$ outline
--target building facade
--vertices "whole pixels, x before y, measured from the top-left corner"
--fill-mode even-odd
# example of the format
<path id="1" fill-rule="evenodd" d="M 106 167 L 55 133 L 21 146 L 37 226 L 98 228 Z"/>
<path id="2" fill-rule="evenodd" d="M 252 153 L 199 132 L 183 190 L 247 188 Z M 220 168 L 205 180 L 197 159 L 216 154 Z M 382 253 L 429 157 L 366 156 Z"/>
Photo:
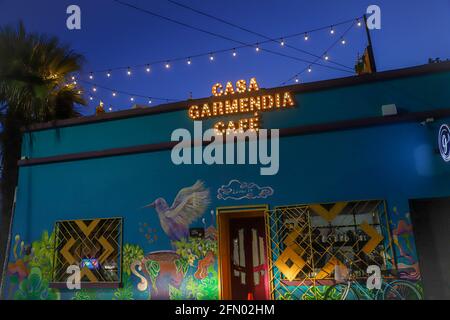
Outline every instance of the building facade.
<path id="1" fill-rule="evenodd" d="M 9 257 L 2 284 L 3 299 L 340 299 L 344 287 L 335 284 L 349 275 L 356 283 L 344 298 L 427 298 L 427 252 L 420 250 L 413 211 L 418 199 L 450 197 L 450 164 L 444 160 L 448 140 L 439 131 L 442 125 L 450 122 L 450 89 L 450 64 L 442 63 L 366 75 L 270 89 L 254 90 L 148 108 L 136 109 L 35 126 L 24 133 L 15 208 L 9 247 Z M 262 164 L 174 164 L 171 136 L 175 129 L 184 128 L 194 134 L 194 116 L 203 114 L 203 128 L 208 129 L 252 111 L 245 108 L 234 115 L 221 114 L 212 104 L 232 98 L 282 97 L 287 91 L 293 104 L 270 108 L 258 113 L 260 129 L 279 129 L 279 165 L 276 174 L 261 175 Z M 370 281 L 374 286 L 379 271 L 382 279 L 381 290 L 370 290 Z M 81 289 L 68 289 L 77 284 L 76 271 L 80 270 Z M 205 150 L 207 143 L 191 147 L 192 157 L 196 149 Z M 254 108 L 263 102 L 254 100 Z M 429 283 L 437 279 L 428 275 Z M 201 109 L 208 103 L 209 110 Z"/>

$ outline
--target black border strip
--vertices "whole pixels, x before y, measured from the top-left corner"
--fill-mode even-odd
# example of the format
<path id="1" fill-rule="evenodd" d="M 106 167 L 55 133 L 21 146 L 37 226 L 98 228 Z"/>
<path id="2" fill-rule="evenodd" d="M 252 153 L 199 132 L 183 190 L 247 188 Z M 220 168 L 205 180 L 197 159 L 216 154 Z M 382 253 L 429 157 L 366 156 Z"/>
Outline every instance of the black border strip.
<path id="1" fill-rule="evenodd" d="M 280 137 L 287 137 L 336 131 L 383 125 L 406 122 L 423 121 L 429 118 L 437 119 L 439 118 L 450 117 L 450 108 L 440 109 L 431 111 L 415 112 L 389 116 L 381 116 L 355 119 L 319 124 L 307 125 L 280 129 Z M 23 167 L 28 166 L 43 164 L 72 161 L 124 155 L 162 151 L 171 149 L 180 142 L 173 141 L 128 147 L 107 149 L 107 150 L 85 152 L 46 157 L 19 160 L 18 165 Z M 210 142 L 203 142 L 204 146 Z"/>
<path id="2" fill-rule="evenodd" d="M 336 79 L 319 81 L 310 83 L 292 85 L 267 89 L 260 89 L 256 95 L 267 94 L 271 94 L 283 91 L 289 91 L 293 93 L 308 92 L 368 83 L 372 82 L 390 80 L 405 77 L 423 75 L 431 73 L 450 71 L 450 62 L 442 62 L 417 66 L 408 68 L 392 70 L 370 74 L 340 78 Z M 86 124 L 123 119 L 141 116 L 186 110 L 190 105 L 197 104 L 210 103 L 213 101 L 222 101 L 230 98 L 225 96 L 223 97 L 212 97 L 188 100 L 172 103 L 159 105 L 155 107 L 149 107 L 139 106 L 134 109 L 126 110 L 98 115 L 60 120 L 37 124 L 22 128 L 22 132 L 28 132 Z M 239 94 L 239 97 L 246 97 L 255 96 L 254 92 L 249 93 Z"/>

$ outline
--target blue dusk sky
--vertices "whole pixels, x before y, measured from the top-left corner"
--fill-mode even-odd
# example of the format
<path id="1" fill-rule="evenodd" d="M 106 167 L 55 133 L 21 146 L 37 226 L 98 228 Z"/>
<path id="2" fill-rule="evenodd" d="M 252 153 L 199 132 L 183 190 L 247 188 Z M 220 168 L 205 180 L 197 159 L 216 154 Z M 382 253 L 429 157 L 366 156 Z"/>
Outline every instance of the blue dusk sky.
<path id="1" fill-rule="evenodd" d="M 112 0 L 79 1 L 53 0 L 28 1 L 22 0 L 0 0 L 0 25 L 15 23 L 22 20 L 28 30 L 56 36 L 85 57 L 81 84 L 88 98 L 93 86 L 97 86 L 97 91 L 83 113 L 92 114 L 100 99 L 115 110 L 128 108 L 135 103 L 147 105 L 151 96 L 153 105 L 166 102 L 155 98 L 185 100 L 192 94 L 193 98 L 211 96 L 211 86 L 216 83 L 256 77 L 260 86 L 266 88 L 295 83 L 294 75 L 306 69 L 311 64 L 312 72 L 303 72 L 298 78 L 301 83 L 350 76 L 357 56 L 362 53 L 367 42 L 364 28 L 357 28 L 355 21 L 334 27 L 335 33 L 331 36 L 329 26 L 362 16 L 369 5 L 378 5 L 381 9 L 381 29 L 371 31 L 378 71 L 408 67 L 427 63 L 428 58 L 450 59 L 450 0 L 415 1 L 399 0 L 368 1 L 364 0 L 318 0 L 314 1 L 286 0 L 253 0 L 239 1 L 173 0 L 274 39 L 280 39 L 284 36 L 295 34 L 300 36 L 285 39 L 285 46 L 272 42 L 261 43 L 259 53 L 254 46 L 236 50 L 236 57 L 229 51 L 215 54 L 212 62 L 208 55 L 192 58 L 189 66 L 186 59 L 170 62 L 170 69 L 165 68 L 165 62 L 152 65 L 148 74 L 145 66 L 137 68 L 133 66 L 185 57 L 239 47 L 239 43 L 254 44 L 266 39 L 199 14 L 165 0 L 120 0 L 130 4 L 219 35 L 220 37 L 191 29 L 120 4 Z M 81 7 L 81 30 L 69 30 L 66 26 L 66 9 L 71 3 Z M 338 42 L 328 53 L 329 61 L 318 60 L 318 63 L 339 69 L 312 64 L 318 58 L 288 47 L 292 46 L 320 57 L 332 44 Z M 302 32 L 327 26 L 325 30 L 309 33 L 309 40 L 305 42 Z M 132 94 L 135 102 L 130 101 L 131 95 L 120 93 L 114 98 L 111 91 L 102 87 Z M 346 44 L 342 45 L 339 40 L 346 30 L 345 36 Z M 88 74 L 94 71 L 94 79 L 90 81 Z M 131 66 L 131 76 L 127 75 L 127 66 Z M 109 79 L 106 74 L 109 69 L 113 70 Z M 115 70 L 118 66 L 126 69 Z"/>

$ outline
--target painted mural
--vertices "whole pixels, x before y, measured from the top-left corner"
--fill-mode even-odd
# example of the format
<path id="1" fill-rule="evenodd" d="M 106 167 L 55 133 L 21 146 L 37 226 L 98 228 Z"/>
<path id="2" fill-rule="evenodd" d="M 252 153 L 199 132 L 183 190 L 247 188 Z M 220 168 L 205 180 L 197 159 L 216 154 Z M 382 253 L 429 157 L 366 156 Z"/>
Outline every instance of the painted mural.
<path id="1" fill-rule="evenodd" d="M 218 292 L 217 273 L 215 269 L 215 263 L 217 252 L 217 233 L 214 225 L 210 225 L 205 231 L 204 237 L 190 237 L 189 230 L 191 224 L 205 215 L 206 210 L 210 203 L 210 193 L 201 180 L 180 190 L 170 206 L 164 198 L 158 198 L 143 208 L 154 210 L 157 213 L 160 225 L 171 244 L 171 248 L 167 250 L 161 250 L 150 252 L 143 256 L 133 260 L 129 267 L 133 275 L 139 279 L 137 290 L 147 293 L 149 299 L 180 299 L 184 298 L 195 299 L 218 299 Z M 206 223 L 205 217 L 201 222 Z"/>
<path id="2" fill-rule="evenodd" d="M 203 181 L 197 181 L 179 190 L 170 206 L 164 197 L 156 197 L 148 204 L 138 209 L 146 216 L 153 215 L 152 219 L 143 219 L 134 226 L 136 231 L 133 237 L 140 239 L 139 244 L 128 242 L 126 237 L 122 248 L 122 284 L 121 288 L 68 290 L 51 288 L 49 284 L 52 276 L 55 237 L 53 232 L 43 231 L 40 238 L 30 244 L 23 241 L 20 235 L 15 236 L 11 245 L 11 256 L 7 270 L 7 280 L 4 287 L 5 299 L 53 300 L 58 299 L 89 300 L 97 299 L 112 300 L 154 299 L 166 299 L 177 300 L 182 299 L 203 300 L 219 298 L 219 289 L 217 265 L 218 237 L 215 221 L 214 209 L 211 205 L 210 192 Z M 398 288 L 406 281 L 414 286 L 413 292 L 421 297 L 422 291 L 412 229 L 408 213 L 401 214 L 397 208 L 393 207 L 388 214 L 393 252 L 383 249 L 385 267 L 395 260 L 399 273 L 398 279 L 384 284 L 382 290 L 370 291 L 363 286 L 353 285 L 351 291 L 346 292 L 345 299 L 390 299 L 395 297 Z M 291 290 L 286 286 L 276 292 L 276 299 L 289 300 L 298 299 L 307 300 L 330 299 L 335 300 L 342 299 L 342 287 L 327 284 L 311 286 L 303 284 L 299 290 Z M 222 199 L 227 198 L 227 188 L 237 186 L 253 190 L 251 196 L 263 193 L 266 197 L 274 193 L 271 187 L 245 186 L 238 180 L 233 180 L 218 189 L 218 193 L 223 195 Z M 335 206 L 313 206 L 318 216 L 331 221 L 339 214 L 333 214 Z M 388 248 L 388 235 L 384 234 L 374 247 L 366 250 L 369 258 L 378 259 L 374 254 L 376 247 Z M 316 235 L 320 241 L 342 241 L 338 236 L 320 234 Z M 203 226 L 204 233 L 200 235 L 191 234 L 191 227 Z M 274 264 L 276 268 L 285 268 L 279 260 L 280 253 L 274 253 Z M 274 283 L 285 280 L 289 271 L 283 275 L 279 274 L 272 279 Z M 291 220 L 282 222 L 292 230 L 296 227 Z M 318 277 L 315 270 L 311 270 L 311 277 Z M 289 280 L 293 283 L 298 280 L 296 276 Z M 245 193 L 244 198 L 248 199 L 249 193 Z M 338 206 L 338 210 L 346 206 Z M 323 269 L 329 268 L 324 264 Z"/>
<path id="3" fill-rule="evenodd" d="M 410 221 L 410 215 L 408 211 L 404 216 L 399 214 L 397 207 L 393 207 L 390 222 L 392 229 L 393 242 L 397 253 L 397 266 L 399 270 L 399 276 L 402 278 L 417 281 L 421 278 L 416 251 L 414 245 L 414 238 L 412 225 Z"/>
<path id="4" fill-rule="evenodd" d="M 286 206 L 276 208 L 268 212 L 271 236 L 271 251 L 274 262 L 272 267 L 273 295 L 277 300 L 397 300 L 422 299 L 423 293 L 417 261 L 410 255 L 414 252 L 412 226 L 405 222 L 409 215 L 400 216 L 397 212 L 393 215 L 384 214 L 385 202 L 377 200 L 364 201 L 340 202 L 335 203 Z M 377 266 L 382 279 L 380 288 L 368 288 L 369 275 L 367 269 Z M 401 259 L 411 264 L 397 262 Z M 389 230 L 394 227 L 392 234 Z"/>
<path id="5" fill-rule="evenodd" d="M 181 189 L 178 193 L 171 206 L 169 206 L 164 198 L 158 198 L 151 203 L 145 206 L 145 208 L 154 208 L 158 215 L 160 224 L 165 233 L 171 241 L 179 241 L 183 239 L 187 239 L 189 235 L 189 225 L 203 215 L 210 202 L 209 190 L 206 189 L 202 181 L 197 181 L 194 185 Z"/>
<path id="6" fill-rule="evenodd" d="M 197 181 L 193 185 L 181 188 L 170 207 L 164 198 L 158 198 L 143 208 L 150 214 L 157 214 L 159 226 L 144 222 L 138 223 L 139 235 L 144 238 L 148 246 L 161 247 L 157 244 L 163 237 L 158 238 L 158 229 L 161 228 L 164 237 L 170 241 L 170 246 L 164 250 L 146 252 L 144 247 L 131 243 L 124 243 L 122 250 L 122 287 L 115 289 L 88 289 L 74 290 L 50 288 L 55 249 L 54 232 L 43 231 L 41 238 L 30 245 L 21 240 L 20 234 L 15 236 L 11 251 L 12 255 L 7 270 L 7 280 L 5 284 L 5 299 L 39 299 L 43 300 L 60 299 L 86 300 L 101 299 L 123 300 L 142 299 L 218 299 L 218 280 L 216 267 L 217 253 L 217 234 L 213 217 L 205 217 L 210 201 L 210 193 L 202 181 Z M 198 220 L 202 222 L 205 231 L 202 237 L 189 237 L 190 225 Z"/>
<path id="7" fill-rule="evenodd" d="M 12 249 L 13 259 L 8 263 L 7 270 L 7 275 L 6 298 L 18 300 L 56 300 L 60 299 L 60 294 L 58 290 L 49 288 L 49 284 L 53 267 L 53 256 L 54 250 L 53 233 L 49 236 L 48 232 L 44 231 L 41 238 L 30 245 L 21 240 L 20 234 L 15 236 Z"/>

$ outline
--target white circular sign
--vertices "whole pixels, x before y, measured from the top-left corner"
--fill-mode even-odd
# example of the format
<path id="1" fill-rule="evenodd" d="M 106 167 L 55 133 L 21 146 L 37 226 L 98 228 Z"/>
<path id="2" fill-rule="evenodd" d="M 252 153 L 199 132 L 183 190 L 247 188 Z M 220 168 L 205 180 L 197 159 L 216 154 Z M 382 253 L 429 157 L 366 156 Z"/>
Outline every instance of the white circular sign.
<path id="1" fill-rule="evenodd" d="M 448 125 L 444 124 L 440 126 L 438 137 L 439 150 L 443 160 L 447 162 L 450 161 L 450 129 Z"/>

